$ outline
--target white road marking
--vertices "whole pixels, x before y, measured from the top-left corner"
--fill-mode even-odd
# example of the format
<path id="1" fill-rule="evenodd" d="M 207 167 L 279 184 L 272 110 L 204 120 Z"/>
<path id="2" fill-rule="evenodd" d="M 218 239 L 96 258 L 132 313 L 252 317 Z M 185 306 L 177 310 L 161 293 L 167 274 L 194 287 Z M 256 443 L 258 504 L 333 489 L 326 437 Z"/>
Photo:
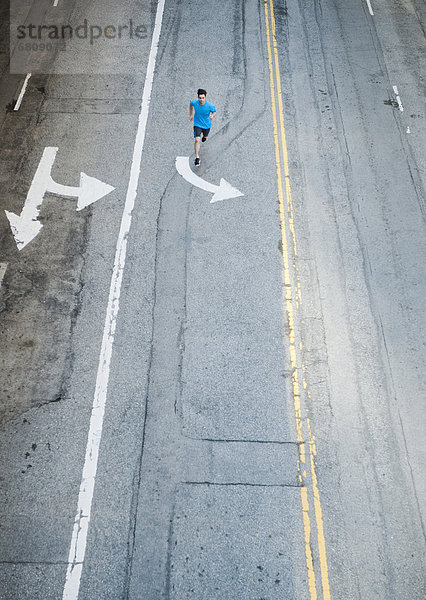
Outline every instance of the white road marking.
<path id="1" fill-rule="evenodd" d="M 53 6 L 56 7 L 58 4 L 58 0 L 54 0 Z"/>
<path id="2" fill-rule="evenodd" d="M 122 280 L 126 256 L 127 243 L 137 191 L 151 94 L 153 83 L 155 65 L 162 23 L 165 0 L 159 0 L 157 10 L 142 99 L 141 109 L 134 147 L 129 181 L 117 244 L 109 295 L 98 367 L 97 377 L 84 464 L 71 542 L 65 583 L 62 600 L 77 600 L 85 555 L 98 460 L 99 448 L 101 439 L 110 369 L 110 364 L 118 314 Z"/>
<path id="3" fill-rule="evenodd" d="M 396 98 L 398 105 L 399 109 L 401 112 L 405 110 L 404 109 L 398 92 L 397 86 L 393 86 L 393 90 L 396 96 Z"/>
<path id="4" fill-rule="evenodd" d="M 46 147 L 44 151 L 35 174 L 20 215 L 5 210 L 5 212 L 10 224 L 18 249 L 21 250 L 37 236 L 43 226 L 38 220 L 40 210 L 45 194 L 48 192 L 62 196 L 78 198 L 77 211 L 82 209 L 108 194 L 115 188 L 83 173 L 80 174 L 80 187 L 67 186 L 56 183 L 51 176 L 51 171 L 58 149 L 57 147 Z"/>
<path id="5" fill-rule="evenodd" d="M 76 211 L 79 211 L 105 196 L 115 189 L 114 187 L 101 181 L 96 178 L 91 177 L 82 172 L 80 173 L 80 186 L 78 187 L 67 186 L 54 182 L 51 178 L 46 191 L 62 196 L 69 197 L 77 197 L 78 199 Z"/>
<path id="6" fill-rule="evenodd" d="M 0 263 L 0 287 L 1 287 L 3 280 L 4 277 L 7 269 L 8 263 Z"/>
<path id="7" fill-rule="evenodd" d="M 23 97 L 25 93 L 28 83 L 30 76 L 31 78 L 31 73 L 28 73 L 25 79 L 16 103 L 14 109 L 14 111 L 18 111 L 21 105 Z"/>
<path id="8" fill-rule="evenodd" d="M 371 2 L 370 0 L 366 0 L 367 2 L 368 7 L 370 14 L 370 15 L 374 16 L 374 13 L 372 7 Z"/>
<path id="9" fill-rule="evenodd" d="M 411 132 L 410 128 L 408 125 L 406 132 L 408 134 L 412 133 Z"/>
<path id="10" fill-rule="evenodd" d="M 366 0 L 367 2 L 368 7 L 370 14 L 370 15 L 374 16 L 374 13 L 372 7 L 371 2 L 370 0 Z"/>
<path id="11" fill-rule="evenodd" d="M 243 196 L 244 194 L 237 189 L 230 185 L 227 181 L 222 178 L 219 186 L 210 183 L 199 177 L 191 170 L 188 157 L 180 156 L 176 158 L 176 168 L 179 174 L 187 181 L 193 185 L 209 192 L 215 193 L 210 201 L 212 203 L 235 197 Z"/>

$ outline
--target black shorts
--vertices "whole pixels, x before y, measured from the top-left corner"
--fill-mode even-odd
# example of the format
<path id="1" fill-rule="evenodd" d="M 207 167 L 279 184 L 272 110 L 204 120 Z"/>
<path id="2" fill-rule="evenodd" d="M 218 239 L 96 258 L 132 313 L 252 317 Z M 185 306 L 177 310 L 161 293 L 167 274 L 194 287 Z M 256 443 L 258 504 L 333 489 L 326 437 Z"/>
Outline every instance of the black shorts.
<path id="1" fill-rule="evenodd" d="M 201 137 L 201 133 L 206 139 L 209 133 L 210 129 L 204 129 L 198 126 L 195 126 L 193 127 L 194 131 L 194 137 Z"/>

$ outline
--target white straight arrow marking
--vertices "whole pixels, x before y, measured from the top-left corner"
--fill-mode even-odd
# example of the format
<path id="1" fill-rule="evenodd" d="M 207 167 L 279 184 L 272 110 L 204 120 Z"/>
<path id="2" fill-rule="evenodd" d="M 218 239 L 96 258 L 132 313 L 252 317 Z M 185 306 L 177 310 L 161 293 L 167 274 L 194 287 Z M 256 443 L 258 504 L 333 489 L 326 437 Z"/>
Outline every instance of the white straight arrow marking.
<path id="1" fill-rule="evenodd" d="M 9 220 L 18 249 L 21 250 L 33 239 L 37 236 L 43 226 L 38 220 L 40 209 L 46 189 L 46 183 L 50 178 L 50 174 L 58 148 L 45 148 L 43 155 L 35 174 L 26 198 L 24 206 L 19 216 L 9 211 L 5 211 L 6 215 Z"/>
<path id="2" fill-rule="evenodd" d="M 66 197 L 78 197 L 77 211 L 81 210 L 87 206 L 111 192 L 115 188 L 83 173 L 80 174 L 80 187 L 67 186 L 56 183 L 51 176 L 51 171 L 58 151 L 58 147 L 46 147 L 44 151 L 26 198 L 25 203 L 20 215 L 6 211 L 18 249 L 21 250 L 38 235 L 43 226 L 38 220 L 40 210 L 44 197 L 47 192 Z"/>
<path id="3" fill-rule="evenodd" d="M 176 158 L 176 168 L 179 174 L 187 181 L 193 185 L 214 194 L 210 202 L 212 203 L 236 197 L 243 196 L 244 194 L 229 184 L 225 179 L 221 178 L 219 186 L 210 183 L 195 174 L 190 167 L 189 161 L 189 157 L 180 156 Z"/>

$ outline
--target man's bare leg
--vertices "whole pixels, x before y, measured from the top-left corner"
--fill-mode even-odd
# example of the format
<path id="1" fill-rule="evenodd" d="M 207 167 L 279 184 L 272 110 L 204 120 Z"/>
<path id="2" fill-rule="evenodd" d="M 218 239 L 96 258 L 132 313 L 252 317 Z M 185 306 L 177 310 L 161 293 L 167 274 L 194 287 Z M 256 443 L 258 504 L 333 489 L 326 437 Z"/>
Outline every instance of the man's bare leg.
<path id="1" fill-rule="evenodd" d="M 194 145 L 195 157 L 198 158 L 199 158 L 200 140 L 202 139 L 199 137 L 195 137 Z"/>

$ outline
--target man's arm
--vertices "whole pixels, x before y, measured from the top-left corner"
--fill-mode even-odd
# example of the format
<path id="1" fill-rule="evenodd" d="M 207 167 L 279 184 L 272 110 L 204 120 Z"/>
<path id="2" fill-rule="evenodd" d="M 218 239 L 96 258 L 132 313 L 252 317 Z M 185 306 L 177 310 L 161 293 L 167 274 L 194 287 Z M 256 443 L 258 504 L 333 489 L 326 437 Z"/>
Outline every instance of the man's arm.
<path id="1" fill-rule="evenodd" d="M 195 111 L 194 106 L 193 106 L 190 101 L 189 110 L 189 120 L 192 121 L 193 121 L 193 119 Z"/>

